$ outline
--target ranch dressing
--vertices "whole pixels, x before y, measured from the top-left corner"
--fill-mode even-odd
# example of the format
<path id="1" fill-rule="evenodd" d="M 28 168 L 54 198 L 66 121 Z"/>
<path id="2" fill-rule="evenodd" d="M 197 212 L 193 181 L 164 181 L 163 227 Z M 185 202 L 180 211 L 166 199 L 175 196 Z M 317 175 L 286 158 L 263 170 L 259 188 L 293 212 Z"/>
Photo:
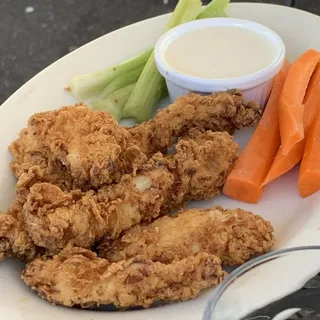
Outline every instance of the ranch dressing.
<path id="1" fill-rule="evenodd" d="M 168 65 L 180 73 L 200 78 L 211 79 L 224 79 L 235 78 L 255 73 L 265 68 L 271 64 L 274 58 L 275 50 L 272 43 L 260 34 L 242 27 L 228 26 L 220 26 L 218 27 L 208 27 L 192 31 L 182 35 L 173 41 L 168 47 L 164 53 L 164 58 Z"/>

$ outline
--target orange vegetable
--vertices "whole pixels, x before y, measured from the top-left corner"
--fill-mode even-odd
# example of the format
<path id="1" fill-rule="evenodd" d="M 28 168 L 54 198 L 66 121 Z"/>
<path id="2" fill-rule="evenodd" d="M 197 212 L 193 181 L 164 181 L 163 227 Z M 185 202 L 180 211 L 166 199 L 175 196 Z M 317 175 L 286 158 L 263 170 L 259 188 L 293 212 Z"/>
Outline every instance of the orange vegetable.
<path id="1" fill-rule="evenodd" d="M 305 148 L 299 174 L 299 190 L 302 197 L 306 197 L 320 190 L 320 113 L 316 118 L 316 119 L 311 126 L 308 135 L 307 135 Z"/>
<path id="2" fill-rule="evenodd" d="M 309 84 L 305 98 L 304 123 L 305 129 L 305 135 L 312 124 L 320 110 L 320 63 L 319 63 L 316 68 L 314 74 L 313 74 Z"/>
<path id="3" fill-rule="evenodd" d="M 320 53 L 311 49 L 306 52 L 293 63 L 290 69 L 281 94 L 279 104 L 279 118 L 281 139 L 282 151 L 286 156 L 290 151 L 298 142 L 303 140 L 304 136 L 304 125 L 303 127 L 304 109 L 303 102 L 310 79 L 320 59 Z"/>
<path id="4" fill-rule="evenodd" d="M 299 142 L 292 148 L 288 154 L 285 154 L 282 145 L 280 148 L 275 158 L 270 170 L 267 175 L 263 182 L 262 186 L 264 186 L 287 172 L 300 162 L 302 158 L 305 146 L 305 138 Z M 304 134 L 307 135 L 309 129 L 317 114 L 320 110 L 320 64 L 318 64 L 309 84 L 305 98 L 304 114 L 303 118 L 304 128 Z"/>
<path id="5" fill-rule="evenodd" d="M 280 145 L 280 137 L 278 115 L 278 101 L 291 63 L 286 61 L 283 68 L 275 78 L 269 100 L 261 120 L 252 137 L 237 161 L 232 171 L 227 179 L 223 189 L 223 193 L 228 196 L 235 199 L 251 203 L 257 203 L 261 196 L 263 190 L 261 184 L 272 164 L 275 155 Z"/>

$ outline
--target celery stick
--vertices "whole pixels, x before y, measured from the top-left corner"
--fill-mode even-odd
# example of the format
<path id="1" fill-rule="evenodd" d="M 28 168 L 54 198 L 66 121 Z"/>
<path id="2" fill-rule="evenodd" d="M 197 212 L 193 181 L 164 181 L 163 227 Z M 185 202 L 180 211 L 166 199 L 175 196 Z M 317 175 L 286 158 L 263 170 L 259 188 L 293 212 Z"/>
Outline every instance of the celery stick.
<path id="1" fill-rule="evenodd" d="M 152 48 L 141 54 L 126 61 L 116 66 L 92 73 L 82 75 L 74 77 L 70 82 L 69 87 L 73 95 L 78 99 L 88 99 L 93 97 L 101 93 L 104 88 L 114 79 L 118 76 L 128 72 L 141 66 L 145 65 L 154 49 Z"/>
<path id="2" fill-rule="evenodd" d="M 91 102 L 90 105 L 92 109 L 100 111 L 106 111 L 110 113 L 119 123 L 122 117 L 122 112 L 125 105 L 128 99 L 136 84 L 134 83 L 127 86 L 121 88 L 115 91 L 103 99 L 98 99 Z M 167 86 L 163 86 L 160 99 L 168 96 Z"/>
<path id="3" fill-rule="evenodd" d="M 158 101 L 165 85 L 165 81 L 158 71 L 156 65 L 153 53 L 147 63 L 140 77 L 123 110 L 123 117 L 134 117 L 139 122 L 147 121 L 151 116 L 154 107 Z M 180 0 L 177 5 L 174 11 L 170 21 L 167 27 L 167 30 L 181 24 L 195 19 L 201 8 L 202 2 L 199 0 Z"/>
<path id="4" fill-rule="evenodd" d="M 135 88 L 129 98 L 124 108 L 123 113 L 123 117 L 132 117 L 136 119 L 139 123 L 147 120 L 151 118 L 153 112 L 153 108 L 160 98 L 161 94 L 166 86 L 165 80 L 158 71 L 152 56 L 149 60 L 146 66 L 139 79 Z"/>
<path id="5" fill-rule="evenodd" d="M 222 17 L 220 18 L 224 17 L 228 17 L 228 16 L 225 11 L 217 11 L 216 16 L 217 17 Z"/>
<path id="6" fill-rule="evenodd" d="M 224 12 L 224 11 L 228 6 L 230 2 L 230 0 L 212 0 L 203 10 L 197 17 L 196 19 L 202 19 L 214 17 L 222 17 L 226 16 Z"/>
<path id="7" fill-rule="evenodd" d="M 197 16 L 201 9 L 202 4 L 201 0 L 179 0 L 177 4 L 170 20 L 166 28 L 166 32 L 167 31 L 178 25 L 194 20 Z"/>
<path id="8" fill-rule="evenodd" d="M 129 85 L 128 85 L 116 91 L 115 91 L 104 99 L 92 101 L 90 104 L 93 110 L 106 111 L 108 112 L 119 122 L 122 117 L 122 110 L 126 103 L 136 84 L 134 83 Z"/>
<path id="9" fill-rule="evenodd" d="M 99 99 L 102 100 L 106 98 L 107 96 L 116 91 L 131 84 L 136 83 L 139 78 L 144 67 L 145 66 L 141 66 L 139 67 L 134 69 L 126 73 L 120 75 L 108 84 L 99 96 Z"/>

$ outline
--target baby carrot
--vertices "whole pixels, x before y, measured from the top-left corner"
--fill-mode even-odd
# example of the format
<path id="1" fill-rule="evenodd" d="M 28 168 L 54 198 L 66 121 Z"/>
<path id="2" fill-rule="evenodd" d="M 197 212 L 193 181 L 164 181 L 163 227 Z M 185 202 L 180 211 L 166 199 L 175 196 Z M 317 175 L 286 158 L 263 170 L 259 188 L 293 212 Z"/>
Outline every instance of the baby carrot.
<path id="1" fill-rule="evenodd" d="M 302 197 L 306 197 L 320 190 L 320 113 L 311 126 L 308 135 L 307 135 L 305 148 L 299 174 L 299 180 L 298 184 L 300 193 Z"/>
<path id="2" fill-rule="evenodd" d="M 285 154 L 282 145 L 279 149 L 271 167 L 262 185 L 264 186 L 287 172 L 300 162 L 302 158 L 305 146 L 305 138 L 299 142 L 292 148 L 288 154 Z M 307 135 L 309 129 L 317 114 L 320 110 L 320 64 L 318 64 L 309 84 L 305 98 L 304 114 L 303 118 L 304 128 L 304 134 Z"/>
<path id="3" fill-rule="evenodd" d="M 314 50 L 310 49 L 297 59 L 292 65 L 289 72 L 282 91 L 279 102 L 279 119 L 281 139 L 282 151 L 286 156 L 294 146 L 296 144 L 304 138 L 304 131 L 303 120 L 304 110 L 303 103 L 307 88 L 311 77 L 320 59 L 320 53 Z"/>
<path id="4" fill-rule="evenodd" d="M 261 120 L 256 130 L 245 149 L 241 154 L 234 167 L 227 179 L 223 189 L 224 194 L 232 198 L 242 201 L 252 203 L 257 203 L 261 196 L 263 190 L 261 184 L 272 164 L 275 155 L 280 145 L 280 137 L 278 115 L 278 101 L 291 63 L 286 61 L 282 69 L 275 78 L 270 97 Z"/>

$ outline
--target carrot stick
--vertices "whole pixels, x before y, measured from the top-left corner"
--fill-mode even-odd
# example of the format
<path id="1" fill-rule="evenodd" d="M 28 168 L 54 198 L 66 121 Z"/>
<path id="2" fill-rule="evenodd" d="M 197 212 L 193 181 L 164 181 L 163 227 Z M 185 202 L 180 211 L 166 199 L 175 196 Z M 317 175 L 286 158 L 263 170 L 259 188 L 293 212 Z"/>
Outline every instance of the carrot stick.
<path id="1" fill-rule="evenodd" d="M 285 155 L 283 151 L 283 147 L 281 145 L 277 153 L 273 163 L 265 179 L 262 184 L 262 186 L 264 186 L 291 170 L 294 166 L 298 164 L 302 158 L 305 142 L 304 140 L 303 140 L 299 142 L 290 150 L 289 154 Z"/>
<path id="2" fill-rule="evenodd" d="M 320 64 L 319 62 L 312 77 L 309 84 L 305 98 L 304 124 L 305 128 L 305 136 L 320 110 Z"/>
<path id="3" fill-rule="evenodd" d="M 280 97 L 279 112 L 279 118 L 281 139 L 282 151 L 285 155 L 288 154 L 295 144 L 303 140 L 304 136 L 303 116 L 304 112 L 303 102 L 310 79 L 320 59 L 320 53 L 314 50 L 310 49 L 301 56 L 292 64 L 286 80 Z"/>
<path id="4" fill-rule="evenodd" d="M 285 154 L 282 145 L 279 149 L 272 165 L 265 179 L 261 185 L 264 186 L 284 174 L 290 170 L 299 163 L 302 158 L 305 146 L 305 138 L 299 142 L 292 148 L 288 154 Z M 320 64 L 318 64 L 314 73 L 310 81 L 305 98 L 304 114 L 303 118 L 304 128 L 304 134 L 307 136 L 310 127 L 320 109 Z"/>
<path id="5" fill-rule="evenodd" d="M 316 118 L 316 119 L 311 126 L 308 135 L 307 135 L 305 148 L 299 174 L 299 180 L 298 184 L 300 193 L 302 197 L 306 197 L 320 190 L 320 113 Z"/>
<path id="6" fill-rule="evenodd" d="M 232 198 L 242 201 L 252 203 L 257 203 L 261 196 L 263 190 L 261 184 L 272 164 L 275 155 L 280 145 L 280 137 L 278 115 L 278 103 L 282 88 L 289 70 L 290 64 L 287 60 L 282 69 L 276 77 L 275 77 L 270 97 L 261 120 L 252 137 L 237 161 L 233 169 L 227 179 L 223 189 L 224 194 Z"/>

